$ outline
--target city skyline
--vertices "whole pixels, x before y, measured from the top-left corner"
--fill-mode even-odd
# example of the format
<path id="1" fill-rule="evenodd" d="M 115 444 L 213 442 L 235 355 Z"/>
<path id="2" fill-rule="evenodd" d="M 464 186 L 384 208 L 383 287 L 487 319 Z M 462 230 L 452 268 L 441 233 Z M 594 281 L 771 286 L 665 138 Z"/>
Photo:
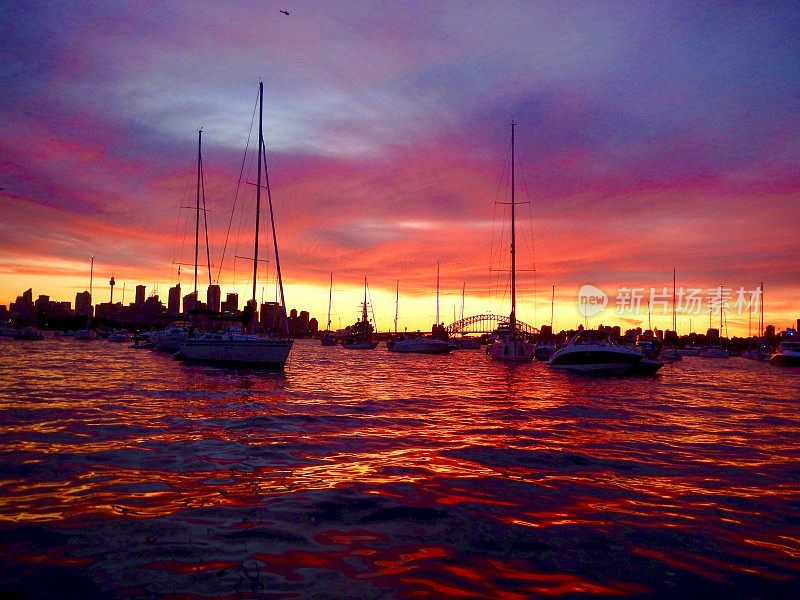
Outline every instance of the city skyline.
<path id="1" fill-rule="evenodd" d="M 449 324 L 465 296 L 465 315 L 509 312 L 501 270 L 508 259 L 503 232 L 509 120 L 517 121 L 521 240 L 519 246 L 520 319 L 537 327 L 550 321 L 551 286 L 555 284 L 554 328 L 566 330 L 584 322 L 578 310 L 578 289 L 590 283 L 610 296 L 610 308 L 587 321 L 647 325 L 647 310 L 618 316 L 612 311 L 620 289 L 671 290 L 674 267 L 681 287 L 708 292 L 719 286 L 751 292 L 765 282 L 765 320 L 781 328 L 793 325 L 800 309 L 797 267 L 800 165 L 800 76 L 795 3 L 740 7 L 621 3 L 610 6 L 558 6 L 546 3 L 327 3 L 323 5 L 207 2 L 185 5 L 96 3 L 70 8 L 21 2 L 0 15 L 6 38 L 0 75 L 3 81 L 0 183 L 0 304 L 8 304 L 27 287 L 65 301 L 88 287 L 90 255 L 95 257 L 93 297 L 105 301 L 110 277 L 116 277 L 115 299 L 124 285 L 143 284 L 163 297 L 179 280 L 184 291 L 192 288 L 193 214 L 197 130 L 203 127 L 205 196 L 208 206 L 212 281 L 244 302 L 250 295 L 248 244 L 246 184 L 236 193 L 258 79 L 265 81 L 265 133 L 287 305 L 304 305 L 324 326 L 327 316 L 330 272 L 334 272 L 333 327 L 357 319 L 366 274 L 379 328 L 393 329 L 398 281 L 400 329 L 429 330 L 436 313 L 436 264 L 441 265 L 440 315 Z M 270 258 L 258 287 L 264 301 L 274 298 L 274 262 Z M 678 331 L 705 330 L 709 315 L 680 315 Z M 748 333 L 748 313 L 728 315 L 731 335 Z M 651 316 L 660 329 L 671 326 L 672 311 Z M 208 284 L 208 268 L 201 266 L 199 279 Z"/>

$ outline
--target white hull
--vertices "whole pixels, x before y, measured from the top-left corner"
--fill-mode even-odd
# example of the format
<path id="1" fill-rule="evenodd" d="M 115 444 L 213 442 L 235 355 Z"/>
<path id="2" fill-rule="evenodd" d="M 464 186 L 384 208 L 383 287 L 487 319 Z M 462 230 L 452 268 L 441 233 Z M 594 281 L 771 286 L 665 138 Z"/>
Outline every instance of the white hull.
<path id="1" fill-rule="evenodd" d="M 630 363 L 598 363 L 576 364 L 552 364 L 548 362 L 546 365 L 550 368 L 558 370 L 563 370 L 591 374 L 603 374 L 624 375 L 628 373 L 633 369 L 634 365 Z"/>
<path id="2" fill-rule="evenodd" d="M 219 363 L 277 367 L 283 367 L 287 360 L 293 344 L 292 340 L 271 339 L 254 336 L 239 336 L 233 339 L 194 338 L 187 339 L 180 349 L 180 358 L 186 360 Z"/>
<path id="3" fill-rule="evenodd" d="M 493 344 L 488 347 L 488 353 L 492 359 L 505 361 L 520 362 L 526 362 L 531 361 L 534 357 L 534 346 L 528 342 L 519 339 L 517 340 L 501 340 Z"/>
<path id="4" fill-rule="evenodd" d="M 448 353 L 454 348 L 447 342 L 430 338 L 411 338 L 409 339 L 404 339 L 394 342 L 391 346 L 387 343 L 388 350 L 394 352 L 417 353 Z"/>
<path id="5" fill-rule="evenodd" d="M 342 347 L 346 349 L 375 349 L 378 345 L 379 342 L 375 341 L 356 341 L 358 342 L 343 343 Z"/>

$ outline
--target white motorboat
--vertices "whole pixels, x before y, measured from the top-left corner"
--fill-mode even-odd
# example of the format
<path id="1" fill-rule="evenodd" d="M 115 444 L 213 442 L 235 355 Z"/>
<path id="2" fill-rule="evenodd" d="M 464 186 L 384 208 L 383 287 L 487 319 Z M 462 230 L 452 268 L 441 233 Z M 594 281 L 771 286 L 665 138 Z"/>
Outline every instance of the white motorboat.
<path id="1" fill-rule="evenodd" d="M 769 363 L 776 366 L 796 367 L 800 366 L 800 342 L 781 342 L 778 346 L 775 353 L 769 358 Z"/>
<path id="2" fill-rule="evenodd" d="M 262 189 L 266 189 L 272 228 L 277 281 L 282 312 L 282 318 L 279 326 L 281 337 L 275 336 L 263 337 L 256 334 L 256 317 L 249 320 L 250 334 L 236 333 L 232 331 L 189 335 L 175 358 L 197 361 L 230 364 L 242 364 L 275 368 L 284 368 L 294 341 L 288 338 L 288 321 L 286 317 L 286 309 L 271 197 L 269 179 L 266 175 L 265 148 L 263 133 L 263 82 L 259 82 L 259 119 L 256 197 L 252 289 L 252 296 L 248 306 L 254 309 L 257 305 L 258 266 L 259 260 L 259 226 Z M 262 186 L 262 168 L 264 170 L 266 186 Z"/>
<path id="3" fill-rule="evenodd" d="M 609 340 L 607 334 L 593 330 L 583 330 L 576 333 L 566 344 L 555 351 L 546 364 L 549 368 L 594 374 L 607 374 L 624 375 L 630 373 L 645 357 L 639 349 L 612 344 Z"/>
<path id="4" fill-rule="evenodd" d="M 511 289 L 511 308 L 508 323 L 497 330 L 497 341 L 487 348 L 487 353 L 492 359 L 505 361 L 524 362 L 533 360 L 535 348 L 516 327 L 516 255 L 515 232 L 515 209 L 516 205 L 515 192 L 515 127 L 516 123 L 512 120 L 511 125 L 511 233 L 510 249 L 511 263 L 510 269 Z"/>
<path id="5" fill-rule="evenodd" d="M 447 341 L 430 338 L 419 335 L 404 335 L 399 338 L 392 338 L 387 341 L 387 350 L 394 352 L 419 353 L 436 354 L 443 353 L 447 353 L 453 350 L 453 346 Z"/>
<path id="6" fill-rule="evenodd" d="M 272 367 L 282 368 L 286 363 L 293 344 L 293 340 L 287 339 L 269 338 L 229 331 L 227 332 L 201 333 L 195 336 L 189 336 L 181 346 L 178 358 L 185 360 Z"/>

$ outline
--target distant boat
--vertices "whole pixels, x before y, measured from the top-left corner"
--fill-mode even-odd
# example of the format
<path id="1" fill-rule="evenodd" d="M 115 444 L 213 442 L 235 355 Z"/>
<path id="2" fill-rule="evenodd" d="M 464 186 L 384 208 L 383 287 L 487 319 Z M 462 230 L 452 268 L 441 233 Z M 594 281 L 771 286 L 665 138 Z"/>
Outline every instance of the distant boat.
<path id="1" fill-rule="evenodd" d="M 775 353 L 770 357 L 769 362 L 771 365 L 787 367 L 796 367 L 800 366 L 800 342 L 781 342 L 778 346 Z"/>
<path id="2" fill-rule="evenodd" d="M 367 282 L 366 276 L 364 279 L 364 301 L 362 304 L 362 310 L 361 319 L 352 325 L 347 327 L 345 331 L 346 336 L 342 343 L 342 347 L 348 349 L 374 349 L 378 346 L 378 341 L 373 340 L 374 327 L 369 321 L 368 315 Z"/>
<path id="3" fill-rule="evenodd" d="M 26 327 L 15 331 L 12 335 L 13 339 L 18 340 L 32 341 L 39 340 L 43 340 L 44 336 L 41 332 L 36 329 L 32 327 Z"/>
<path id="4" fill-rule="evenodd" d="M 505 361 L 522 362 L 531 361 L 534 357 L 534 347 L 517 328 L 516 321 L 516 258 L 515 233 L 515 122 L 511 121 L 511 242 L 510 246 L 511 260 L 510 276 L 511 280 L 511 309 L 508 321 L 505 327 L 497 328 L 498 340 L 488 348 L 487 352 L 492 359 Z"/>
<path id="5" fill-rule="evenodd" d="M 678 361 L 682 359 L 682 352 L 677 348 L 672 347 L 668 347 L 662 349 L 659 354 L 659 358 L 660 358 L 666 361 Z"/>
<path id="6" fill-rule="evenodd" d="M 264 337 L 255 335 L 256 319 L 252 318 L 250 322 L 250 334 L 227 332 L 216 332 L 189 336 L 181 347 L 179 358 L 197 361 L 219 363 L 228 363 L 277 368 L 284 368 L 293 344 L 293 340 L 276 336 Z M 256 205 L 253 266 L 253 286 L 250 304 L 254 310 L 257 306 L 256 298 L 258 262 L 260 213 L 262 182 L 262 165 L 264 169 L 271 219 L 276 268 L 282 311 L 280 329 L 282 334 L 288 335 L 288 323 L 286 317 L 285 303 L 269 183 L 266 171 L 265 147 L 263 135 L 263 82 L 259 82 L 259 93 L 258 173 L 256 187 Z"/>
<path id="7" fill-rule="evenodd" d="M 454 349 L 453 345 L 447 341 L 416 335 L 404 334 L 400 336 L 391 338 L 387 341 L 387 349 L 392 352 L 405 353 L 441 354 L 450 352 Z"/>
<path id="8" fill-rule="evenodd" d="M 727 350 L 724 349 L 720 346 L 707 346 L 700 349 L 697 355 L 698 356 L 706 358 L 729 358 L 729 354 Z"/>
<path id="9" fill-rule="evenodd" d="M 551 341 L 541 341 L 536 344 L 534 350 L 534 355 L 535 359 L 541 361 L 545 361 L 549 360 L 556 349 L 556 345 Z"/>
<path id="10" fill-rule="evenodd" d="M 330 276 L 329 299 L 328 314 L 326 331 L 323 334 L 321 338 L 321 345 L 326 346 L 335 346 L 339 344 L 336 338 L 332 333 L 330 329 L 331 325 L 331 316 L 332 294 L 332 287 L 333 273 L 331 272 Z"/>
<path id="11" fill-rule="evenodd" d="M 591 374 L 602 374 L 625 375 L 631 372 L 636 364 L 642 361 L 644 356 L 640 350 L 633 348 L 612 344 L 606 333 L 593 330 L 580 330 L 567 343 L 555 351 L 546 365 L 551 368 L 559 370 L 565 370 Z"/>

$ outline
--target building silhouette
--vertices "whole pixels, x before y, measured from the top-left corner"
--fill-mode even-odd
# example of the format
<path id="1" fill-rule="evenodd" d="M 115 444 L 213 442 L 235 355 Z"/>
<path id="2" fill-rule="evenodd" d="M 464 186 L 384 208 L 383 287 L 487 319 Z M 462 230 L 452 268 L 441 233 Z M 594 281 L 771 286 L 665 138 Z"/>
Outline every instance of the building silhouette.
<path id="1" fill-rule="evenodd" d="M 207 293 L 207 300 L 206 304 L 208 309 L 215 312 L 220 312 L 221 296 L 220 285 L 213 284 L 208 286 Z"/>
<path id="2" fill-rule="evenodd" d="M 169 289 L 168 296 L 168 300 L 167 309 L 168 313 L 172 314 L 176 314 L 180 313 L 181 292 L 180 283 L 173 287 Z"/>
<path id="3" fill-rule="evenodd" d="M 140 307 L 145 303 L 145 299 L 146 289 L 144 285 L 137 285 L 136 288 L 135 301 L 135 306 Z"/>
<path id="4" fill-rule="evenodd" d="M 93 313 L 91 302 L 91 294 L 87 291 L 76 293 L 75 306 L 75 312 L 76 316 L 90 317 Z"/>
<path id="5" fill-rule="evenodd" d="M 234 293 L 228 293 L 225 301 L 221 305 L 221 312 L 225 313 L 234 314 L 238 314 L 239 310 L 238 305 L 238 294 Z"/>

